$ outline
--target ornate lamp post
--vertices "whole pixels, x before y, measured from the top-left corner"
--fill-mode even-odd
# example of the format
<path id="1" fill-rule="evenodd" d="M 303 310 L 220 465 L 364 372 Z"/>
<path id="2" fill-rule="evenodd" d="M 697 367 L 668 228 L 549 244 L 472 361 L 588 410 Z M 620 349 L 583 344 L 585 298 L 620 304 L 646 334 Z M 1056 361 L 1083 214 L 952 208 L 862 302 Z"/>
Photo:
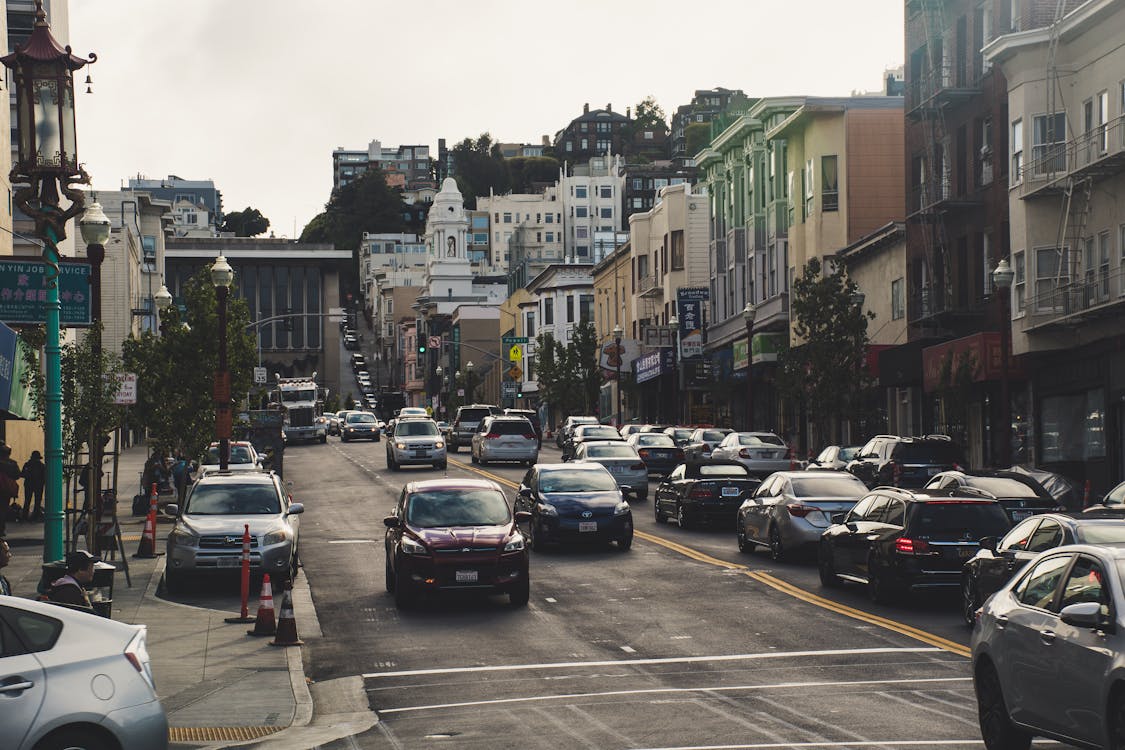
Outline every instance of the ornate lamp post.
<path id="1" fill-rule="evenodd" d="M 82 211 L 86 197 L 73 185 L 89 183 L 89 177 L 77 160 L 73 86 L 73 72 L 97 60 L 92 52 L 86 60 L 72 55 L 69 47 L 62 47 L 52 35 L 41 0 L 36 0 L 36 23 L 25 44 L 0 60 L 13 74 L 13 85 L 17 104 L 18 154 L 9 178 L 13 185 L 21 184 L 14 197 L 14 203 L 35 221 L 35 233 L 44 239 L 43 259 L 49 268 L 47 282 L 45 363 L 46 396 L 45 431 L 46 475 L 45 497 L 46 509 L 43 556 L 45 563 L 63 558 L 63 457 L 61 419 L 60 307 L 57 279 L 60 255 L 57 244 L 66 237 L 65 224 Z M 71 203 L 66 209 L 60 206 L 60 190 Z"/>
<path id="2" fill-rule="evenodd" d="M 436 390 L 438 397 L 438 402 L 437 406 L 434 410 L 435 417 L 440 416 L 440 408 L 444 405 L 443 382 L 443 375 L 444 371 L 443 366 L 439 365 L 435 368 L 436 382 Z"/>
<path id="3" fill-rule="evenodd" d="M 231 389 L 227 360 L 227 301 L 229 290 L 234 275 L 233 270 L 223 255 L 219 255 L 211 266 L 211 277 L 216 291 L 218 312 L 219 346 L 218 370 L 215 378 L 214 394 L 216 434 L 219 444 L 220 471 L 226 471 L 228 467 L 231 430 L 232 424 L 230 406 Z"/>
<path id="4" fill-rule="evenodd" d="M 747 389 L 746 393 L 747 401 L 747 430 L 753 430 L 754 414 L 752 367 L 752 352 L 753 328 L 756 314 L 753 304 L 748 301 L 742 313 L 747 333 Z"/>
<path id="5" fill-rule="evenodd" d="M 470 404 L 475 403 L 473 391 L 474 387 L 473 380 L 474 364 L 471 360 L 466 363 L 467 380 L 466 397 L 467 398 L 466 403 Z"/>
<path id="6" fill-rule="evenodd" d="M 669 323 L 673 328 L 674 342 L 672 363 L 673 367 L 672 379 L 673 395 L 671 401 L 673 405 L 672 412 L 673 419 L 672 421 L 675 425 L 680 423 L 680 413 L 681 389 L 679 381 L 680 367 L 679 363 L 680 355 L 680 337 L 679 318 L 674 315 L 669 319 Z"/>
<path id="7" fill-rule="evenodd" d="M 1002 259 L 992 273 L 993 284 L 997 290 L 998 301 L 1000 308 L 1001 384 L 1000 444 L 1001 468 L 1011 465 L 1011 407 L 1009 389 L 1010 312 L 1010 289 L 1015 274 L 1007 259 Z"/>
<path id="8" fill-rule="evenodd" d="M 173 300 L 172 296 L 164 283 L 162 283 L 160 288 L 153 296 L 154 304 L 158 311 L 159 329 L 162 335 L 166 332 L 166 323 L 164 319 L 164 312 L 168 310 L 172 304 Z"/>
<path id="9" fill-rule="evenodd" d="M 621 367 L 622 353 L 621 342 L 623 331 L 622 327 L 618 324 L 613 328 L 613 333 L 615 345 L 616 365 L 616 425 L 620 429 L 623 423 L 622 406 L 621 379 Z"/>
<path id="10" fill-rule="evenodd" d="M 110 235 L 110 221 L 104 213 L 100 204 L 95 201 L 87 207 L 79 221 L 80 232 L 86 245 L 87 258 L 91 267 L 90 282 L 91 318 L 91 350 L 96 367 L 101 371 L 102 359 L 101 313 L 101 266 L 105 257 L 105 245 Z M 87 441 L 91 471 L 91 480 L 86 487 L 88 508 L 96 508 L 95 499 L 101 488 L 102 462 L 102 437 L 92 426 Z M 90 549 L 96 553 L 97 534 L 90 534 Z M 100 524 L 100 513 L 95 521 Z"/>

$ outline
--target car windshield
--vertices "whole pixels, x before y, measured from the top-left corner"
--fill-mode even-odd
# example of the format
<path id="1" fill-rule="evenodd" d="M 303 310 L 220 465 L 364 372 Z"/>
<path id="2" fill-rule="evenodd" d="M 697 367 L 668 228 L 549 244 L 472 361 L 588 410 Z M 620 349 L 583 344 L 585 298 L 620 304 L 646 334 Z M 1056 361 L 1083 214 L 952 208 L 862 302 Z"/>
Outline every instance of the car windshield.
<path id="1" fill-rule="evenodd" d="M 1092 524 L 1084 523 L 1079 524 L 1076 529 L 1076 535 L 1078 543 L 1095 544 L 1125 543 L 1125 521 L 1118 520 Z"/>
<path id="2" fill-rule="evenodd" d="M 675 443 L 671 436 L 663 434 L 650 434 L 642 433 L 637 436 L 636 441 L 636 445 L 644 447 L 675 447 Z"/>
<path id="3" fill-rule="evenodd" d="M 595 470 L 584 470 L 560 469 L 541 472 L 539 479 L 539 490 L 544 493 L 588 492 L 616 490 L 617 484 L 613 476 L 603 469 Z"/>
<path id="4" fill-rule="evenodd" d="M 671 436 L 676 440 L 685 440 L 689 438 L 691 434 L 691 429 L 673 429 Z"/>
<path id="5" fill-rule="evenodd" d="M 623 444 L 618 445 L 597 445 L 589 446 L 586 451 L 586 456 L 593 458 L 638 458 L 637 454 L 633 448 Z"/>
<path id="6" fill-rule="evenodd" d="M 286 389 L 281 392 L 282 400 L 286 403 L 315 401 L 316 397 L 316 390 L 312 388 L 307 389 Z"/>
<path id="7" fill-rule="evenodd" d="M 1105 497 L 1102 502 L 1106 505 L 1120 505 L 1125 504 L 1125 481 L 1112 489 Z"/>
<path id="8" fill-rule="evenodd" d="M 442 490 L 429 490 L 410 494 L 407 500 L 406 513 L 408 523 L 413 526 L 423 528 L 464 526 L 487 526 L 507 524 L 511 517 L 509 508 L 502 493 L 489 489 L 446 489 Z"/>
<path id="9" fill-rule="evenodd" d="M 937 440 L 910 442 L 902 442 L 897 444 L 892 453 L 894 459 L 905 462 L 951 464 L 963 464 L 964 460 L 961 450 L 957 445 L 949 441 Z"/>
<path id="10" fill-rule="evenodd" d="M 254 462 L 249 448 L 245 446 L 238 446 L 232 445 L 230 448 L 230 457 L 229 464 L 249 464 Z M 208 449 L 206 464 L 218 464 L 220 463 L 218 446 L 213 446 Z"/>
<path id="11" fill-rule="evenodd" d="M 699 466 L 699 476 L 731 477 L 744 478 L 749 476 L 748 470 L 741 464 L 734 465 L 720 464 L 704 464 Z"/>
<path id="12" fill-rule="evenodd" d="M 971 477 L 966 480 L 967 486 L 983 490 L 997 497 L 1012 498 L 1018 497 L 1023 498 L 1035 498 L 1039 496 L 1032 487 L 1016 479 L 1001 477 Z"/>
<path id="13" fill-rule="evenodd" d="M 439 434 L 436 424 L 431 421 L 425 420 L 407 420 L 400 421 L 396 424 L 394 433 L 395 437 L 412 436 L 435 436 Z"/>
<path id="14" fill-rule="evenodd" d="M 373 415 L 366 413 L 355 413 L 347 416 L 346 422 L 350 424 L 357 423 L 374 423 L 375 419 Z"/>
<path id="15" fill-rule="evenodd" d="M 572 426 L 580 425 L 593 424 L 598 424 L 598 421 L 596 417 L 571 417 L 570 420 Z"/>
<path id="16" fill-rule="evenodd" d="M 913 504 L 907 523 L 910 533 L 925 536 L 947 536 L 976 540 L 988 536 L 1002 537 L 1010 528 L 1010 521 L 1000 505 L 994 502 L 937 501 Z"/>
<path id="17" fill-rule="evenodd" d="M 819 472 L 830 476 L 791 477 L 790 481 L 796 497 L 857 497 L 864 494 L 867 489 L 863 482 L 851 474 L 843 474 L 835 475 L 831 472 Z M 818 472 L 808 472 L 816 475 Z"/>
<path id="18" fill-rule="evenodd" d="M 860 450 L 860 446 L 854 446 L 850 447 L 840 447 L 838 455 L 838 460 L 843 461 L 850 461 L 854 459 L 858 456 Z"/>
<path id="19" fill-rule="evenodd" d="M 187 500 L 184 513 L 194 515 L 232 515 L 275 514 L 280 513 L 280 500 L 276 489 L 271 483 L 239 484 L 212 484 L 202 483 L 195 486 Z"/>
<path id="20" fill-rule="evenodd" d="M 710 442 L 721 441 L 723 440 L 727 433 L 721 430 L 704 430 L 701 435 L 701 440 Z"/>
<path id="21" fill-rule="evenodd" d="M 607 426 L 591 426 L 587 427 L 580 427 L 576 432 L 576 436 L 583 440 L 606 439 L 619 439 L 620 435 L 614 428 Z"/>

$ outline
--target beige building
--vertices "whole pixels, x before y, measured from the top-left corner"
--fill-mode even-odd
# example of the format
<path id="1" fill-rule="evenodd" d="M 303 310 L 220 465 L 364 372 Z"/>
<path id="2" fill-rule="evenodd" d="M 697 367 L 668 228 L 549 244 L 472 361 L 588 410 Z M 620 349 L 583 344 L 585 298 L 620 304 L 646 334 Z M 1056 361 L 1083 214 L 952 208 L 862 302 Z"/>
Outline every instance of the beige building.
<path id="1" fill-rule="evenodd" d="M 632 252 L 632 242 L 626 242 L 603 259 L 593 268 L 593 280 L 595 307 L 594 321 L 599 342 L 604 346 L 614 340 L 614 329 L 619 326 L 623 333 L 623 340 L 635 339 L 635 327 L 633 314 L 635 309 Z M 612 378 L 602 386 L 600 397 L 600 414 L 616 414 L 619 384 Z M 622 421 L 628 421 L 634 413 L 633 405 L 622 389 L 621 397 L 622 411 Z M 623 380 L 626 373 L 631 373 L 631 360 L 622 360 Z"/>
<path id="2" fill-rule="evenodd" d="M 505 273 L 512 273 L 525 266 L 533 268 L 530 272 L 525 268 L 518 286 L 522 286 L 550 263 L 557 262 L 563 257 L 563 205 L 558 199 L 557 188 L 550 187 L 540 194 L 514 194 L 481 196 L 477 200 L 477 211 L 487 213 L 492 268 Z"/>

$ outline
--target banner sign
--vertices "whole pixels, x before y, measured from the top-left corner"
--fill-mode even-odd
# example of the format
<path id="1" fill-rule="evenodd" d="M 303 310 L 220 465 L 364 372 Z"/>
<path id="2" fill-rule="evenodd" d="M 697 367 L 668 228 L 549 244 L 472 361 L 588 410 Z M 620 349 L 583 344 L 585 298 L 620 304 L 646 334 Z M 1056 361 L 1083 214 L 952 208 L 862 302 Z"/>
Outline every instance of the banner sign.
<path id="1" fill-rule="evenodd" d="M 40 324 L 46 322 L 47 280 L 48 265 L 43 261 L 29 260 L 0 260 L 0 320 L 10 324 Z M 60 321 L 62 325 L 72 327 L 89 326 L 91 321 L 90 286 L 90 265 L 84 262 L 62 261 L 57 279 L 61 306 Z"/>
<path id="2" fill-rule="evenodd" d="M 631 371 L 633 361 L 640 355 L 640 344 L 636 340 L 622 338 L 619 346 L 613 338 L 600 346 L 599 363 L 602 370 L 607 371 L 614 378 L 618 367 L 627 371 Z"/>
<path id="3" fill-rule="evenodd" d="M 135 405 L 137 402 L 137 375 L 134 373 L 120 373 L 116 375 L 117 383 L 117 390 L 115 394 L 114 401 L 115 405 Z"/>
<path id="4" fill-rule="evenodd" d="M 669 350 L 658 350 L 642 355 L 633 362 L 635 373 L 635 382 L 640 383 L 651 380 L 672 369 L 673 365 L 673 352 Z"/>
<path id="5" fill-rule="evenodd" d="M 682 287 L 677 290 L 677 313 L 679 324 L 681 359 L 694 359 L 702 356 L 703 350 L 702 332 L 703 320 L 703 306 L 709 299 L 709 289 L 702 287 Z"/>

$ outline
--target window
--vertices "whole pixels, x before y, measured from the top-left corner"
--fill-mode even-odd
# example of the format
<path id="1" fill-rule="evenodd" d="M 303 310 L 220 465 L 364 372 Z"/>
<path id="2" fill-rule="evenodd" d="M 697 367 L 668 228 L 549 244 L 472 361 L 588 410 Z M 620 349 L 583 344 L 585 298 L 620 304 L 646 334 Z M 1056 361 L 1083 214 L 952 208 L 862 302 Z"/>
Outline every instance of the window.
<path id="1" fill-rule="evenodd" d="M 525 319 L 524 336 L 531 338 L 535 337 L 535 323 L 534 312 L 529 311 L 525 313 Z"/>
<path id="2" fill-rule="evenodd" d="M 986 232 L 981 235 L 981 251 L 979 257 L 981 257 L 983 263 L 982 272 L 982 290 L 986 296 L 991 294 L 992 290 L 991 270 L 994 268 L 995 264 L 992 258 L 991 245 L 991 236 Z"/>
<path id="3" fill-rule="evenodd" d="M 1098 234 L 1098 294 L 1099 300 L 1104 301 L 1108 299 L 1109 295 L 1109 278 L 1111 243 L 1109 231 L 1104 231 Z"/>
<path id="4" fill-rule="evenodd" d="M 1051 549 L 1063 543 L 1063 533 L 1061 528 L 1058 523 L 1052 520 L 1044 520 L 1039 527 L 1031 537 L 1026 547 L 1027 551 L 1038 553 Z"/>
<path id="5" fill-rule="evenodd" d="M 566 323 L 574 323 L 574 295 L 566 295 Z"/>
<path id="6" fill-rule="evenodd" d="M 804 192 L 804 213 L 805 217 L 811 216 L 814 210 L 813 167 L 813 160 L 809 158 L 806 162 L 803 178 Z"/>
<path id="7" fill-rule="evenodd" d="M 1065 554 L 1047 558 L 1034 566 L 1013 591 L 1021 603 L 1027 606 L 1043 609 L 1053 610 L 1052 605 L 1056 589 L 1073 557 Z"/>
<path id="8" fill-rule="evenodd" d="M 573 151 L 573 143 L 570 139 L 565 142 L 565 149 L 568 153 Z"/>
<path id="9" fill-rule="evenodd" d="M 1102 91 L 1097 96 L 1097 130 L 1095 138 L 1099 154 L 1104 154 L 1108 149 L 1108 132 L 1107 128 L 1109 112 L 1108 91 Z"/>
<path id="10" fill-rule="evenodd" d="M 1025 550 L 1030 539 L 1033 531 L 1039 522 L 1039 518 L 1031 518 L 1022 522 L 1006 534 L 997 546 L 997 552 L 1014 551 L 1020 551 Z"/>
<path id="11" fill-rule="evenodd" d="M 589 140 L 586 138 L 582 138 L 581 141 L 581 150 L 588 150 L 589 148 Z"/>
<path id="12" fill-rule="evenodd" d="M 899 278 L 892 281 L 891 294 L 892 320 L 899 320 L 904 318 L 905 312 L 904 285 L 904 278 Z"/>
<path id="13" fill-rule="evenodd" d="M 576 235 L 576 239 L 587 239 L 589 235 L 588 227 L 583 225 L 575 227 Z"/>
<path id="14" fill-rule="evenodd" d="M 500 214 L 501 213 L 497 212 L 494 214 L 495 218 L 495 222 L 498 223 L 500 222 Z"/>
<path id="15" fill-rule="evenodd" d="M 545 325 L 553 325 L 553 298 L 549 297 L 544 300 L 543 319 Z"/>
<path id="16" fill-rule="evenodd" d="M 1010 148 L 1011 150 L 1011 181 L 1013 184 L 1022 181 L 1023 159 L 1023 126 L 1022 119 L 1012 121 L 1011 130 Z"/>
<path id="17" fill-rule="evenodd" d="M 509 212 L 504 212 L 503 217 L 503 223 L 508 224 L 512 223 L 512 214 Z"/>
<path id="18" fill-rule="evenodd" d="M 148 265 L 152 265 L 156 263 L 157 259 L 156 236 L 148 235 L 143 235 L 142 240 L 143 262 Z"/>
<path id="19" fill-rule="evenodd" d="M 1101 605 L 1101 613 L 1104 617 L 1109 614 L 1109 601 L 1107 589 L 1104 584 L 1105 575 L 1100 565 L 1094 560 L 1085 556 L 1080 556 L 1071 569 L 1063 585 L 1062 596 L 1059 606 L 1060 611 L 1069 605 L 1083 603 L 1095 603 Z"/>
<path id="20" fill-rule="evenodd" d="M 554 232 L 545 232 L 545 242 L 549 243 L 553 243 L 555 240 L 554 236 Z"/>
<path id="21" fill-rule="evenodd" d="M 1046 462 L 1083 461 L 1105 457 L 1105 398 L 1103 389 L 1093 389 L 1086 391 L 1042 398 L 1041 423 L 1042 460 Z"/>
<path id="22" fill-rule="evenodd" d="M 613 215 L 613 211 L 612 207 L 600 207 L 599 212 L 600 218 L 605 219 L 611 219 Z"/>
<path id="23" fill-rule="evenodd" d="M 1056 248 L 1036 248 L 1036 261 L 1035 306 L 1036 312 L 1053 312 L 1061 309 L 1062 301 L 1058 292 L 1069 280 L 1067 273 L 1068 265 L 1064 256 L 1065 250 L 1061 252 Z"/>
<path id="24" fill-rule="evenodd" d="M 577 198 L 587 198 L 587 186 L 574 186 L 574 196 Z"/>
<path id="25" fill-rule="evenodd" d="M 579 322 L 593 322 L 593 295 L 579 295 Z"/>
<path id="26" fill-rule="evenodd" d="M 989 117 L 980 121 L 978 132 L 979 143 L 977 144 L 978 178 L 978 186 L 984 186 L 992 183 L 993 176 L 992 141 L 992 121 Z"/>
<path id="27" fill-rule="evenodd" d="M 544 218 L 546 218 L 545 219 L 544 223 L 549 224 L 555 223 L 554 222 L 554 215 L 551 213 L 547 213 Z"/>
<path id="28" fill-rule="evenodd" d="M 604 185 L 599 187 L 599 196 L 604 199 L 611 199 L 613 196 L 613 187 Z"/>
<path id="29" fill-rule="evenodd" d="M 589 257 L 589 245 L 576 245 L 576 254 L 580 257 Z"/>
<path id="30" fill-rule="evenodd" d="M 1026 259 L 1025 252 L 1021 250 L 1013 253 L 1013 269 L 1015 273 L 1013 285 L 1013 305 L 1015 314 L 1021 314 L 1025 311 L 1026 303 Z M 1125 232 L 1125 226 L 1123 226 L 1121 231 Z"/>
<path id="31" fill-rule="evenodd" d="M 1058 113 L 1052 116 L 1044 115 L 1035 116 L 1033 120 L 1033 139 L 1032 168 L 1034 174 L 1040 175 L 1065 171 L 1066 167 L 1066 126 L 1064 113 Z"/>
<path id="32" fill-rule="evenodd" d="M 578 218 L 586 218 L 588 215 L 588 208 L 585 206 L 575 206 L 575 216 Z"/>
<path id="33" fill-rule="evenodd" d="M 674 271 L 683 270 L 685 266 L 685 247 L 684 230 L 673 230 L 671 233 L 671 269 Z"/>

